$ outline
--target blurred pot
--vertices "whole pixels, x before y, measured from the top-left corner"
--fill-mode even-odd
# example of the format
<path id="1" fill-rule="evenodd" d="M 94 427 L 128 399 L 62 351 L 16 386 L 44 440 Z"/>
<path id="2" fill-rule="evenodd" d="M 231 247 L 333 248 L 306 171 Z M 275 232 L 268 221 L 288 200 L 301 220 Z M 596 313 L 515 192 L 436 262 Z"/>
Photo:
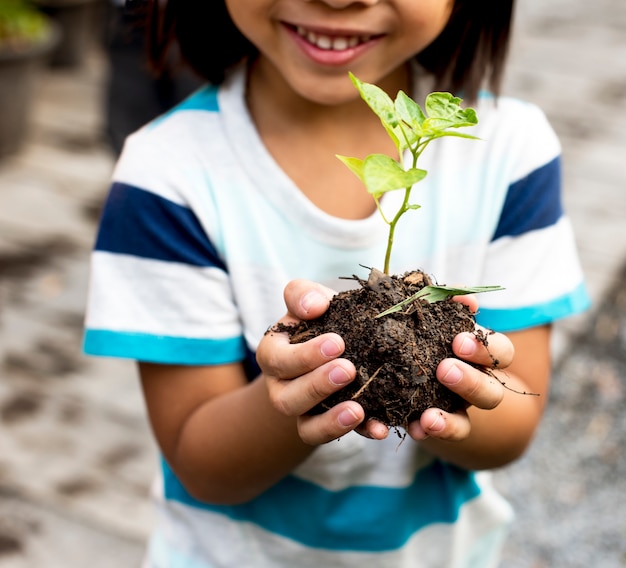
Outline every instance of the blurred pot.
<path id="1" fill-rule="evenodd" d="M 62 34 L 61 40 L 52 53 L 48 63 L 52 66 L 69 68 L 80 66 L 83 62 L 90 45 L 93 40 L 96 29 L 96 20 L 100 12 L 102 0 L 33 0 L 33 4 L 59 24 Z"/>
<path id="2" fill-rule="evenodd" d="M 60 40 L 62 32 L 55 22 L 40 14 L 34 16 L 42 18 L 37 24 L 37 32 L 29 35 L 36 26 L 15 24 L 24 14 L 13 9 L 18 3 L 12 3 L 10 14 L 0 11 L 0 73 L 0 158 L 16 152 L 20 149 L 28 127 L 28 123 L 36 81 L 41 69 Z"/>

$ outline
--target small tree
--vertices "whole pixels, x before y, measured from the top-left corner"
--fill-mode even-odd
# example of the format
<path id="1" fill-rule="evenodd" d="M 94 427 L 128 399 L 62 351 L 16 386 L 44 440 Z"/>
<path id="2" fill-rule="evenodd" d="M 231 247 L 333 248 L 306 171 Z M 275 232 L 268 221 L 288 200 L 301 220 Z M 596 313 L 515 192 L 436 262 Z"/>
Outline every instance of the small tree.
<path id="1" fill-rule="evenodd" d="M 399 152 L 397 159 L 384 154 L 371 154 L 364 159 L 336 155 L 363 183 L 374 199 L 378 210 L 389 229 L 383 271 L 388 276 L 396 226 L 399 220 L 407 211 L 419 209 L 420 205 L 410 203 L 410 197 L 413 186 L 425 178 L 428 172 L 417 167 L 419 158 L 430 143 L 439 138 L 451 136 L 470 139 L 479 139 L 474 136 L 460 132 L 455 129 L 477 125 L 478 121 L 474 109 L 460 107 L 462 100 L 446 92 L 431 92 L 425 99 L 424 109 L 401 90 L 393 101 L 379 86 L 363 82 L 350 73 L 350 77 L 363 99 L 377 116 Z M 430 302 L 445 300 L 449 296 L 500 290 L 501 286 L 485 286 L 466 288 L 458 288 L 446 286 L 427 286 L 419 292 L 380 314 L 379 317 L 400 310 L 420 297 Z M 404 189 L 404 198 L 399 209 L 391 220 L 386 217 L 380 205 L 380 199 L 386 192 Z M 408 168 L 404 164 L 404 155 L 407 150 L 413 158 Z"/>

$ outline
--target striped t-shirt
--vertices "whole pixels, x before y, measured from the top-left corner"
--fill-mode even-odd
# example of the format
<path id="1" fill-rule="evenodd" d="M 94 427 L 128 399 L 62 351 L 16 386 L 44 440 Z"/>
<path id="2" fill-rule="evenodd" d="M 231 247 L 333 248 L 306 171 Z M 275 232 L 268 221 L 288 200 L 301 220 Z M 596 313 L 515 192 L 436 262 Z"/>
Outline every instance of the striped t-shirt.
<path id="1" fill-rule="evenodd" d="M 321 211 L 304 196 L 273 159 L 259 138 L 244 102 L 245 75 L 240 69 L 222 87 L 204 87 L 183 103 L 130 137 L 117 166 L 94 249 L 85 338 L 86 353 L 169 364 L 215 365 L 242 361 L 252 381 L 258 372 L 253 354 L 266 329 L 285 313 L 282 290 L 290 279 L 307 278 L 340 290 L 352 282 L 343 276 L 368 276 L 364 266 L 381 266 L 388 231 L 378 212 L 363 220 L 338 219 Z M 352 433 L 319 448 L 293 472 L 259 497 L 243 505 L 227 506 L 198 502 L 187 492 L 164 460 L 155 490 L 159 517 L 148 552 L 147 566 L 208 568 L 237 567 L 255 568 L 384 567 L 394 568 L 494 566 L 512 513 L 507 503 L 490 487 L 488 476 L 465 471 L 437 460 L 411 439 L 374 441 Z M 482 140 L 441 138 L 425 151 L 420 165 L 430 173 L 415 189 L 412 201 L 423 208 L 405 214 L 397 229 L 390 271 L 398 273 L 421 267 L 440 284 L 501 285 L 505 290 L 480 296 L 479 323 L 502 332 L 540 325 L 585 309 L 588 303 L 571 228 L 560 201 L 560 145 L 540 109 L 516 99 L 484 97 L 475 105 L 480 123 L 470 131 Z M 395 212 L 403 196 L 394 191 L 383 198 L 384 211 Z"/>

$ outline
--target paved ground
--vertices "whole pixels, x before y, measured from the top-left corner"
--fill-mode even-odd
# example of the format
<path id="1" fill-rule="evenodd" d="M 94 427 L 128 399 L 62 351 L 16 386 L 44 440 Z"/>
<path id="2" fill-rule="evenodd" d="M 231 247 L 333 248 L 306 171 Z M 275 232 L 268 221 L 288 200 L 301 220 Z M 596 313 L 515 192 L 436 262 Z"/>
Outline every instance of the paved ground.
<path id="1" fill-rule="evenodd" d="M 505 568 L 578 568 L 594 566 L 605 568 L 626 567 L 626 455 L 624 451 L 626 387 L 626 290 L 622 283 L 626 278 L 626 265 L 619 271 L 619 280 L 593 315 L 587 331 L 573 341 L 567 354 L 555 370 L 548 412 L 533 446 L 522 460 L 496 474 L 498 485 L 514 504 L 519 516 L 507 549 Z"/>
<path id="2" fill-rule="evenodd" d="M 147 494 L 155 463 L 155 449 L 147 427 L 133 366 L 123 361 L 85 359 L 80 351 L 88 256 L 93 239 L 97 213 L 114 163 L 103 139 L 101 96 L 107 66 L 96 48 L 82 67 L 71 70 L 48 69 L 40 82 L 28 141 L 20 153 L 0 163 L 0 568 L 138 567 L 152 516 Z M 626 294 L 619 286 L 626 278 L 626 167 L 626 4 L 621 0 L 550 0 L 520 0 L 519 17 L 507 89 L 543 106 L 563 142 L 565 162 L 565 203 L 573 220 L 595 309 L 558 326 L 554 346 L 556 361 L 551 404 L 536 443 L 522 461 L 495 474 L 498 485 L 516 505 L 518 517 L 503 566 L 514 568 L 626 567 L 626 459 L 624 454 L 626 378 Z"/>

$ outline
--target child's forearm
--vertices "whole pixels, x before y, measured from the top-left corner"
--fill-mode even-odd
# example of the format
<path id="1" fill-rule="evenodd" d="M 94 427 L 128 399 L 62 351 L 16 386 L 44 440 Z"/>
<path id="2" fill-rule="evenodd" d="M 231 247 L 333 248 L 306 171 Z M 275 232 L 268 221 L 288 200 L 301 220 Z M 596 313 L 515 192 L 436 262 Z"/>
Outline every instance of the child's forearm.
<path id="1" fill-rule="evenodd" d="M 233 504 L 245 502 L 259 495 L 288 474 L 313 451 L 314 447 L 303 443 L 297 433 L 296 419 L 278 413 L 271 405 L 261 376 L 245 388 L 230 392 L 201 406 L 189 418 L 181 434 L 175 457 L 185 475 L 187 487 L 200 499 L 212 502 Z"/>
<path id="2" fill-rule="evenodd" d="M 498 377 L 505 383 L 508 388 L 501 403 L 494 410 L 485 410 L 472 407 L 468 410 L 472 432 L 462 441 L 448 441 L 429 437 L 421 442 L 428 450 L 442 459 L 465 469 L 472 470 L 490 469 L 504 466 L 520 457 L 529 445 L 540 421 L 547 392 L 542 393 L 538 396 L 530 391 L 528 385 L 518 377 L 511 375 L 498 373 Z"/>
<path id="3" fill-rule="evenodd" d="M 163 455 L 187 490 L 199 500 L 213 503 L 234 504 L 248 501 L 273 485 L 290 472 L 314 450 L 313 446 L 306 445 L 298 436 L 295 418 L 278 413 L 269 402 L 263 376 L 250 383 L 242 382 L 242 386 L 233 387 L 234 382 L 246 380 L 227 376 L 233 369 L 220 369 L 199 367 L 176 368 L 154 365 L 142 365 L 142 380 L 152 426 Z M 202 384 L 211 385 L 220 383 L 224 385 L 221 392 L 215 392 L 215 387 L 202 388 Z"/>
<path id="4" fill-rule="evenodd" d="M 489 380 L 499 380 L 504 386 L 502 401 L 493 410 L 482 409 L 472 406 L 468 409 L 470 431 L 468 436 L 458 436 L 459 442 L 443 440 L 436 434 L 421 442 L 431 451 L 443 459 L 467 469 L 486 469 L 500 467 L 520 457 L 533 437 L 548 399 L 549 382 L 551 369 L 550 346 L 550 326 L 542 326 L 523 331 L 507 334 L 515 348 L 515 356 L 511 365 L 504 370 L 495 372 L 497 377 Z M 454 432 L 445 435 L 454 439 Z"/>

